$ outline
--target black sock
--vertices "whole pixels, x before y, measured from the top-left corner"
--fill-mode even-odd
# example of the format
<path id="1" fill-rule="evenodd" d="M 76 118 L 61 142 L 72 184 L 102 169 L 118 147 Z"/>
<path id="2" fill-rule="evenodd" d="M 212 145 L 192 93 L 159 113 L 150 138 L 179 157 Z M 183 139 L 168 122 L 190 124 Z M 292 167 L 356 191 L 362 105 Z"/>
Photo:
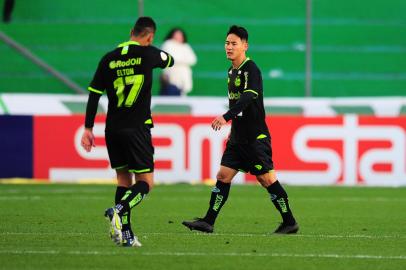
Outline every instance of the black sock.
<path id="1" fill-rule="evenodd" d="M 115 207 L 119 212 L 120 216 L 123 216 L 123 214 L 130 211 L 134 206 L 138 205 L 149 191 L 149 184 L 144 181 L 137 181 L 136 183 L 127 190 L 124 196 L 123 196 L 118 204 L 117 203 Z"/>
<path id="2" fill-rule="evenodd" d="M 117 186 L 115 196 L 115 204 L 118 204 L 121 200 L 121 199 L 125 194 L 126 192 L 129 188 L 121 186 Z"/>
<path id="3" fill-rule="evenodd" d="M 267 190 L 271 197 L 272 202 L 280 213 L 285 224 L 292 225 L 296 223 L 296 222 L 290 209 L 289 203 L 288 200 L 288 196 L 286 192 L 282 186 L 279 181 L 274 182 L 274 183 L 267 187 Z"/>
<path id="4" fill-rule="evenodd" d="M 123 213 L 122 220 L 122 230 L 125 231 L 129 231 L 130 235 L 132 233 L 131 230 L 131 211 L 126 211 L 128 212 Z M 115 204 L 118 204 L 121 200 L 125 194 L 129 189 L 129 188 L 121 186 L 117 186 L 116 192 L 115 195 Z"/>
<path id="5" fill-rule="evenodd" d="M 225 203 L 228 197 L 231 184 L 229 183 L 224 183 L 218 180 L 217 179 L 216 185 L 212 190 L 210 202 L 208 211 L 207 211 L 206 215 L 203 219 L 208 223 L 212 225 L 214 225 L 216 219 L 222 207 Z"/>

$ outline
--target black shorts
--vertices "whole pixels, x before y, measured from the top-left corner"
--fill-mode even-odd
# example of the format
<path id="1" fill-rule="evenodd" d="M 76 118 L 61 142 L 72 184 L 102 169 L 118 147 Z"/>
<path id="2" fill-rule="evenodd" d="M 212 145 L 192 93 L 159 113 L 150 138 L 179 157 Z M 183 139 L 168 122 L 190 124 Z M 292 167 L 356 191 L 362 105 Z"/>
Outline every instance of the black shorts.
<path id="1" fill-rule="evenodd" d="M 140 173 L 154 172 L 154 163 L 153 159 L 154 149 L 152 143 L 150 127 L 146 125 L 138 128 L 124 129 L 116 131 L 106 130 L 105 135 L 106 144 L 112 169 L 123 169 L 127 167 L 129 172 Z"/>
<path id="2" fill-rule="evenodd" d="M 253 175 L 261 175 L 269 172 L 274 169 L 272 158 L 272 151 L 271 142 L 268 137 L 263 139 L 259 139 L 251 143 L 246 144 L 242 144 L 234 143 L 227 142 L 226 148 L 222 156 L 221 165 L 227 167 L 244 172 L 245 173 L 249 172 Z"/>

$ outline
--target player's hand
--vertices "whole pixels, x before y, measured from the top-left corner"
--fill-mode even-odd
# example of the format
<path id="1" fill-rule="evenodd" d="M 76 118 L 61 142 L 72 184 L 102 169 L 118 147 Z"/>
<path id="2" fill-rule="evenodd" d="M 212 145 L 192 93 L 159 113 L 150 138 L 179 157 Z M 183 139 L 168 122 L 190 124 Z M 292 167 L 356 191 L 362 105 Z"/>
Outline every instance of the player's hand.
<path id="1" fill-rule="evenodd" d="M 82 136 L 81 141 L 81 146 L 87 151 L 85 152 L 90 152 L 93 146 L 94 148 L 95 146 L 95 142 L 94 135 L 91 129 L 86 128 Z"/>
<path id="2" fill-rule="evenodd" d="M 216 131 L 221 129 L 221 127 L 227 123 L 223 116 L 222 115 L 217 117 L 212 121 L 211 127 L 212 125 L 213 130 L 215 130 Z"/>

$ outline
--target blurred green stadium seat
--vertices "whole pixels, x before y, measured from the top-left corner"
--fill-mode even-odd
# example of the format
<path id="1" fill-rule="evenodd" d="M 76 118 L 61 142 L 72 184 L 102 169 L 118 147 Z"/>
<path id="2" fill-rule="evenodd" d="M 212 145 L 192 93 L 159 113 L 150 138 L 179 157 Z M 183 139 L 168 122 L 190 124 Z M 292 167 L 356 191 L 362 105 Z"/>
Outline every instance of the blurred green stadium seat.
<path id="1" fill-rule="evenodd" d="M 286 96 L 299 97 L 304 96 L 305 68 L 305 0 L 277 1 L 242 1 L 237 4 L 224 0 L 191 1 L 179 0 L 144 0 L 145 14 L 154 17 L 159 25 L 155 42 L 158 46 L 169 29 L 175 26 L 183 27 L 198 56 L 198 63 L 194 68 L 194 88 L 191 95 L 225 96 L 226 70 L 229 65 L 223 50 L 223 43 L 228 26 L 235 24 L 246 26 L 250 34 L 250 46 L 249 55 L 262 68 L 266 96 Z M 406 95 L 406 0 L 368 1 L 335 1 L 313 0 L 313 95 L 321 97 L 350 96 L 385 96 Z M 137 0 L 112 1 L 104 0 L 92 1 L 38 0 L 34 1 L 16 1 L 12 24 L 0 24 L 0 30 L 27 47 L 37 55 L 81 85 L 86 87 L 101 56 L 121 41 L 126 40 L 137 15 Z M 0 43 L 0 92 L 74 93 L 66 87 L 5 45 Z M 152 92 L 157 93 L 159 85 L 156 78 Z"/>

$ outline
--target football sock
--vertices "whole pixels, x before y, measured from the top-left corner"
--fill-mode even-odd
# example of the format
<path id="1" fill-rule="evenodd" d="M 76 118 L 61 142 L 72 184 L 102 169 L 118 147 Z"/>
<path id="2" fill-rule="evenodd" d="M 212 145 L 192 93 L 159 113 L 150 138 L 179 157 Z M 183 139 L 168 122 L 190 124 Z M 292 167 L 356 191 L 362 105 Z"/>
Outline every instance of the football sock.
<path id="1" fill-rule="evenodd" d="M 122 220 L 122 231 L 129 231 L 129 234 L 131 234 L 131 211 L 126 211 L 128 212 L 123 213 Z M 115 204 L 118 204 L 121 200 L 125 194 L 129 189 L 129 188 L 121 186 L 117 186 L 116 192 L 115 195 Z"/>
<path id="2" fill-rule="evenodd" d="M 138 205 L 149 191 L 149 184 L 144 181 L 137 181 L 136 183 L 127 190 L 124 196 L 123 196 L 118 204 L 116 204 L 115 208 L 117 209 L 120 216 L 123 216 L 123 214 L 130 211 L 134 206 Z"/>
<path id="3" fill-rule="evenodd" d="M 208 210 L 205 217 L 204 216 L 203 220 L 212 225 L 214 224 L 217 217 L 222 207 L 225 203 L 228 197 L 231 184 L 229 183 L 224 183 L 218 180 L 217 181 L 215 186 L 212 190 L 211 197 Z"/>
<path id="4" fill-rule="evenodd" d="M 288 225 L 292 225 L 296 223 L 296 222 L 291 211 L 288 200 L 288 196 L 286 192 L 282 186 L 279 181 L 277 181 L 267 187 L 267 190 L 270 195 L 272 201 L 275 206 L 280 213 L 282 217 L 284 223 Z"/>

